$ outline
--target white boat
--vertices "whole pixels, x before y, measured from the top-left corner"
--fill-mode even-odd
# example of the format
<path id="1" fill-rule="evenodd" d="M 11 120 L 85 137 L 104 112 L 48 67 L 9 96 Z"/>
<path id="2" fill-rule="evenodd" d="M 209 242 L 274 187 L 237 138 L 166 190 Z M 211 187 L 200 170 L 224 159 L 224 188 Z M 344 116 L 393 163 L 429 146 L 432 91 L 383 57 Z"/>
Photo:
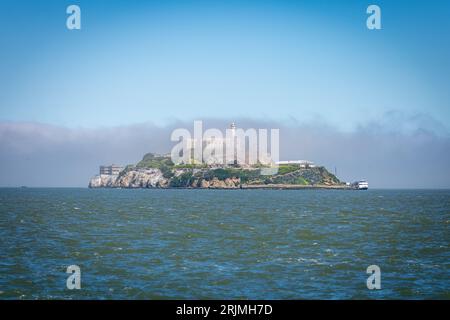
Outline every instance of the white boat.
<path id="1" fill-rule="evenodd" d="M 368 182 L 365 180 L 361 180 L 356 183 L 356 186 L 358 190 L 367 190 L 368 188 Z"/>

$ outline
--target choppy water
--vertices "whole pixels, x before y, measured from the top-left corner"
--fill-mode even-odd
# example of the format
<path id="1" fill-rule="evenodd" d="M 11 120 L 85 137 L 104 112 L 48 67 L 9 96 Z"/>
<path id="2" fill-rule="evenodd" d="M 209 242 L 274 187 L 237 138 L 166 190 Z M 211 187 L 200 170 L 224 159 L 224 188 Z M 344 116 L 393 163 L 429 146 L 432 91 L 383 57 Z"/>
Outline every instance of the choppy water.
<path id="1" fill-rule="evenodd" d="M 0 189 L 0 299 L 92 298 L 97 299 L 220 298 L 292 299 L 313 298 L 337 299 L 346 298 L 418 299 L 423 298 L 450 298 L 450 191 L 423 191 L 371 190 L 365 191 L 313 190 L 127 190 L 52 189 Z M 366 286 L 366 268 L 373 263 L 381 267 L 381 290 L 368 290 Z M 81 290 L 67 290 L 66 285 L 66 267 L 73 264 L 81 267 Z"/>

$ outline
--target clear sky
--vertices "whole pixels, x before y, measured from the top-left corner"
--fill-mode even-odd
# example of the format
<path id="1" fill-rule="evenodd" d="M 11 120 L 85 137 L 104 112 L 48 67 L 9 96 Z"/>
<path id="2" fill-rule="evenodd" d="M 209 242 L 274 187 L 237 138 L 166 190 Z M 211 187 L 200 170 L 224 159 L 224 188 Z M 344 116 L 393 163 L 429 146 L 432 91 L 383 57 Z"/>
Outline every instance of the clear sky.
<path id="1" fill-rule="evenodd" d="M 439 121 L 448 129 L 450 114 L 450 57 L 450 3 L 445 1 L 166 1 L 6 1 L 0 3 L 0 21 L 0 121 L 32 121 L 69 127 L 88 127 L 124 125 L 146 121 L 163 124 L 179 118 L 183 120 L 206 117 L 231 118 L 244 117 L 280 120 L 294 118 L 301 122 L 316 121 L 325 122 L 345 130 L 351 130 L 357 126 L 381 118 L 386 112 L 397 111 L 409 115 L 424 114 Z M 366 28 L 366 7 L 373 2 L 382 9 L 382 30 L 372 32 Z M 66 7 L 70 4 L 79 4 L 82 14 L 82 29 L 76 32 L 66 29 Z"/>

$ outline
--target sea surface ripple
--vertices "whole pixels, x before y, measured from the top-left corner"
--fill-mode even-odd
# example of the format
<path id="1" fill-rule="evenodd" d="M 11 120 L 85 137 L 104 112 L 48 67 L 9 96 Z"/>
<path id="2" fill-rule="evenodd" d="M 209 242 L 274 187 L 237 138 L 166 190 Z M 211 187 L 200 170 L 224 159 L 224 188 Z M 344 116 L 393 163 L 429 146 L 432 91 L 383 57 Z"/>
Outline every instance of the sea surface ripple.
<path id="1" fill-rule="evenodd" d="M 357 191 L 327 190 L 200 190 L 41 188 L 12 189 L 4 188 L 0 190 L 0 299 L 268 299 L 450 299 L 450 190 L 379 190 Z M 81 290 L 68 290 L 66 286 L 66 267 L 75 264 L 81 267 Z M 381 290 L 368 290 L 366 268 L 375 264 L 381 268 Z"/>

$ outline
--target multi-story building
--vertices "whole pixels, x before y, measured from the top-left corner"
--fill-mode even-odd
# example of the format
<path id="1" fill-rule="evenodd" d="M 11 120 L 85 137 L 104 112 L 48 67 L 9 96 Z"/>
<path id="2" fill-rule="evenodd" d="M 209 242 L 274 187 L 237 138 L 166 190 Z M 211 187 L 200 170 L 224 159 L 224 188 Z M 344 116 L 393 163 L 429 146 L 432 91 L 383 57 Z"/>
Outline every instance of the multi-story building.
<path id="1" fill-rule="evenodd" d="M 118 175 L 123 169 L 123 167 L 119 165 L 111 164 L 113 165 L 105 166 L 104 165 L 100 166 L 100 174 L 103 175 Z"/>

